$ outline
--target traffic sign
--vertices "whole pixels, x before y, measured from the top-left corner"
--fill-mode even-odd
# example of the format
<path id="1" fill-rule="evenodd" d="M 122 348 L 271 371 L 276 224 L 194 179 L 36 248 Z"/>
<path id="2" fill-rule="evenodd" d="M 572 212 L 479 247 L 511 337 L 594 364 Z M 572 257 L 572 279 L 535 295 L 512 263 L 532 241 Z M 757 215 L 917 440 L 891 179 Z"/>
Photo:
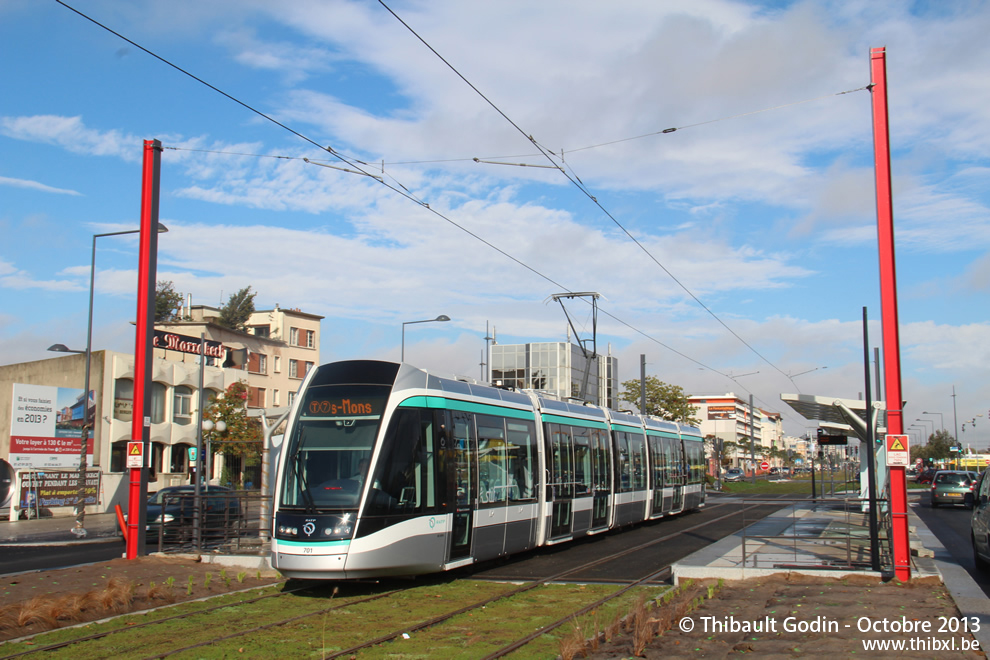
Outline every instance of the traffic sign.
<path id="1" fill-rule="evenodd" d="M 144 468 L 144 458 L 143 451 L 144 443 L 139 441 L 128 441 L 127 446 L 127 451 L 126 468 Z"/>
<path id="2" fill-rule="evenodd" d="M 770 466 L 769 462 L 765 461 L 762 461 L 760 465 L 761 470 L 765 471 L 769 470 Z"/>
<path id="3" fill-rule="evenodd" d="M 885 436 L 886 452 L 886 465 L 889 467 L 906 467 L 910 465 L 908 435 L 895 435 L 889 434 Z"/>

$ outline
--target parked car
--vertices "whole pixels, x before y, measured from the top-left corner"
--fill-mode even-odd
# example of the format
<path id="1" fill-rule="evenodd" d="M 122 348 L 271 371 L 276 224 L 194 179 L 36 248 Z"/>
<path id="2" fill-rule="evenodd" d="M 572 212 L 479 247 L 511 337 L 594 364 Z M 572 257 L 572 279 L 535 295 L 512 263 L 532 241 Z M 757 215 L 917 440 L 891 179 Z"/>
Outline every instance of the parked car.
<path id="1" fill-rule="evenodd" d="M 983 571 L 990 571 L 990 467 L 981 474 L 974 489 L 974 506 L 971 521 L 971 541 L 976 567 Z"/>
<path id="2" fill-rule="evenodd" d="M 744 479 L 745 475 L 743 471 L 739 468 L 731 468 L 726 471 L 722 481 L 731 482 L 740 481 Z"/>
<path id="3" fill-rule="evenodd" d="M 192 539 L 193 526 L 195 514 L 195 487 L 191 485 L 164 487 L 147 499 L 146 538 L 148 543 L 158 543 L 160 536 L 167 542 L 184 542 Z M 207 485 L 201 488 L 201 516 L 200 523 L 204 537 L 223 537 L 227 528 L 238 526 L 243 518 L 240 501 L 234 491 L 220 486 Z"/>
<path id="4" fill-rule="evenodd" d="M 969 508 L 974 506 L 974 489 L 978 476 L 976 472 L 951 470 L 943 470 L 935 473 L 934 477 L 931 483 L 931 506 L 935 508 L 942 504 L 962 504 Z"/>

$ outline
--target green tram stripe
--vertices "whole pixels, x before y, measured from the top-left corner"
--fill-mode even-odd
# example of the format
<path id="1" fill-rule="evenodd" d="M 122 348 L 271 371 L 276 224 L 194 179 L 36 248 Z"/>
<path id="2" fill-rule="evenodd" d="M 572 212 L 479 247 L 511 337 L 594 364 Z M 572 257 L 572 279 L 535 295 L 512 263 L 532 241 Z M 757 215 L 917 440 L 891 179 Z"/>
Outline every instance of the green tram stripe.
<path id="1" fill-rule="evenodd" d="M 635 427 L 622 424 L 614 424 L 614 422 L 611 426 L 612 430 L 618 431 L 622 431 L 632 433 L 636 433 L 641 435 L 645 432 L 642 427 Z"/>
<path id="2" fill-rule="evenodd" d="M 647 436 L 664 437 L 674 439 L 681 439 L 678 435 L 668 431 L 663 431 L 653 430 L 647 429 Z"/>
<path id="3" fill-rule="evenodd" d="M 350 542 L 349 540 L 326 541 L 315 539 L 303 542 L 301 541 L 294 541 L 282 539 L 276 539 L 276 542 L 281 545 L 300 547 L 310 547 L 319 546 L 323 547 L 334 546 L 349 546 Z"/>
<path id="4" fill-rule="evenodd" d="M 398 407 L 412 407 L 436 409 L 445 409 L 499 416 L 534 421 L 536 416 L 530 411 L 457 400 L 434 396 L 413 396 L 400 402 Z"/>
<path id="5" fill-rule="evenodd" d="M 603 419 L 601 422 L 577 418 L 567 417 L 546 413 L 542 415 L 542 422 L 564 424 L 568 425 L 608 430 Z"/>

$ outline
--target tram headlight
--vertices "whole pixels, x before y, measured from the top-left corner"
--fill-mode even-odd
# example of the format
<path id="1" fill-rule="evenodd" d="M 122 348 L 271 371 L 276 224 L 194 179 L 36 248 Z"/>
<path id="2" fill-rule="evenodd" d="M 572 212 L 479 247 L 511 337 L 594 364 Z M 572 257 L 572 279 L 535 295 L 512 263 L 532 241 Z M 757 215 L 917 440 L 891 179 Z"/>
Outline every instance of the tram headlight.
<path id="1" fill-rule="evenodd" d="M 351 518 L 351 514 L 344 514 L 334 526 L 333 528 L 326 528 L 325 533 L 329 536 L 334 536 L 340 538 L 350 538 L 353 532 L 353 523 Z"/>

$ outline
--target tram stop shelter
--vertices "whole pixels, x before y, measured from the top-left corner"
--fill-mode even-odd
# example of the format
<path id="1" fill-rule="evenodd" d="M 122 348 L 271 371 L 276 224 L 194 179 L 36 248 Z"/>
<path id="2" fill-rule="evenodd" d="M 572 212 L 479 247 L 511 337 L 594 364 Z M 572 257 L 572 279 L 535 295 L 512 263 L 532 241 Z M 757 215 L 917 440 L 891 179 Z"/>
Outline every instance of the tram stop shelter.
<path id="1" fill-rule="evenodd" d="M 862 449 L 869 450 L 868 440 L 870 436 L 868 424 L 873 426 L 872 439 L 883 438 L 886 431 L 885 401 L 872 401 L 872 411 L 868 417 L 865 401 L 815 395 L 797 394 L 781 394 L 781 400 L 808 420 L 818 420 L 821 427 L 827 429 L 834 434 L 856 437 L 861 441 L 860 462 L 860 498 L 864 503 L 864 510 L 868 507 L 869 489 L 868 464 Z M 889 471 L 886 467 L 886 444 L 874 442 L 877 471 L 877 493 L 883 493 L 889 479 Z"/>

